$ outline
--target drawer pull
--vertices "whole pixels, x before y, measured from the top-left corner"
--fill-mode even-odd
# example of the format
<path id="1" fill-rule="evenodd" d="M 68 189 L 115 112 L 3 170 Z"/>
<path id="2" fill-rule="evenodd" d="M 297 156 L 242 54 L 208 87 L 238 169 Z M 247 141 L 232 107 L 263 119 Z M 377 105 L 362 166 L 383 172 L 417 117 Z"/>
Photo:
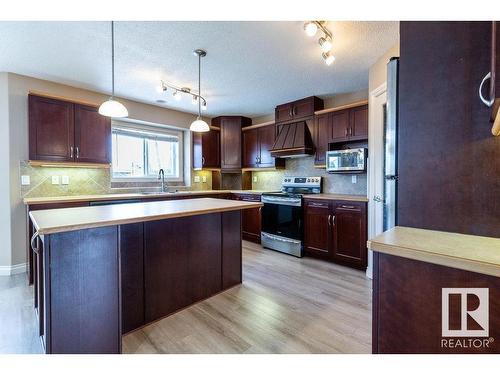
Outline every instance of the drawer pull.
<path id="1" fill-rule="evenodd" d="M 30 244 L 32 249 L 35 254 L 39 255 L 38 241 L 38 237 L 39 235 L 37 230 L 33 235 L 31 239 Z M 36 247 L 35 245 L 36 242 Z"/>
<path id="2" fill-rule="evenodd" d="M 356 207 L 351 205 L 341 205 L 341 208 L 352 209 L 356 209 Z"/>

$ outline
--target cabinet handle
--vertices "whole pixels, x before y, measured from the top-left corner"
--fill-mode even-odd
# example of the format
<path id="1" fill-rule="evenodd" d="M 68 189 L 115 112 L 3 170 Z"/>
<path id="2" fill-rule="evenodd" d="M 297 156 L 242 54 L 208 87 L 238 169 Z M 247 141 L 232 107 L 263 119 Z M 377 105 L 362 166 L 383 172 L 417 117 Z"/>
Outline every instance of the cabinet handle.
<path id="1" fill-rule="evenodd" d="M 332 226 L 335 226 L 335 215 L 332 215 Z"/>
<path id="2" fill-rule="evenodd" d="M 70 146 L 70 158 L 73 159 L 74 154 L 73 150 L 73 146 Z"/>
<path id="3" fill-rule="evenodd" d="M 289 109 L 289 117 L 292 117 L 294 115 L 292 113 L 293 109 L 291 106 Z"/>
<path id="4" fill-rule="evenodd" d="M 324 204 L 311 202 L 311 203 L 308 204 L 308 206 L 315 207 L 328 208 L 328 206 Z"/>
<path id="5" fill-rule="evenodd" d="M 346 128 L 345 131 L 345 135 L 347 138 L 348 134 L 348 130 L 350 129 Z"/>
<path id="6" fill-rule="evenodd" d="M 355 206 L 347 205 L 342 205 L 339 207 L 349 209 L 353 209 L 357 208 Z"/>
<path id="7" fill-rule="evenodd" d="M 490 107 L 493 105 L 494 99 L 491 98 L 489 99 L 484 98 L 482 92 L 483 85 L 486 81 L 491 79 L 491 72 L 488 72 L 481 82 L 480 86 L 479 87 L 479 96 L 481 100 L 486 106 Z M 490 85 L 495 83 L 491 82 L 490 81 Z"/>
<path id="8" fill-rule="evenodd" d="M 32 249 L 35 254 L 39 255 L 38 240 L 38 231 L 36 231 L 33 235 L 31 239 L 30 244 Z M 36 247 L 35 244 L 35 239 L 36 241 Z"/>
<path id="9" fill-rule="evenodd" d="M 205 158 L 206 157 L 202 156 L 202 165 L 205 165 Z"/>
<path id="10" fill-rule="evenodd" d="M 297 116 L 297 111 L 296 106 L 293 106 L 292 114 L 295 116 L 296 114 Z"/>
<path id="11" fill-rule="evenodd" d="M 332 215 L 330 213 L 328 216 L 328 226 L 331 227 L 331 219 Z"/>
<path id="12" fill-rule="evenodd" d="M 76 147 L 76 157 L 78 160 L 79 156 L 79 147 Z"/>

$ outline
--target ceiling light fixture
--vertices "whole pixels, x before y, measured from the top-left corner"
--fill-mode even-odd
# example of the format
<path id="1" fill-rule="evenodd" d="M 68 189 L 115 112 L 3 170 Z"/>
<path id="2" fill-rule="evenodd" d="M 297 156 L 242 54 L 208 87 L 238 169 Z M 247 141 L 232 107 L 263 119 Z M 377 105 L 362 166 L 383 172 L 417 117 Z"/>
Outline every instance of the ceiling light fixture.
<path id="1" fill-rule="evenodd" d="M 174 91 L 172 95 L 173 97 L 176 101 L 180 101 L 182 99 L 180 93 L 179 95 L 179 91 L 177 90 L 175 91 Z"/>
<path id="2" fill-rule="evenodd" d="M 111 21 L 111 30 L 112 52 L 112 65 L 111 63 L 112 71 L 112 91 L 111 96 L 108 100 L 101 104 L 98 110 L 99 114 L 109 117 L 114 117 L 119 118 L 128 116 L 128 111 L 125 106 L 114 98 L 115 89 L 114 80 L 114 23 L 115 22 Z"/>
<path id="3" fill-rule="evenodd" d="M 201 117 L 201 101 L 203 101 L 206 108 L 206 101 L 201 96 L 201 58 L 206 56 L 206 51 L 200 49 L 194 50 L 194 54 L 198 56 L 198 94 L 199 98 L 198 103 L 198 115 L 196 119 L 190 126 L 190 130 L 194 132 L 207 132 L 210 130 L 209 126 Z"/>
<path id="4" fill-rule="evenodd" d="M 198 94 L 191 91 L 190 87 L 179 87 L 164 81 L 160 81 L 160 85 L 156 89 L 157 93 L 162 93 L 166 92 L 170 88 L 172 91 L 172 95 L 175 100 L 180 101 L 182 98 L 182 94 L 187 94 L 185 95 L 191 96 L 191 101 L 194 106 L 198 103 L 198 99 L 201 98 L 202 103 L 201 108 L 202 110 L 206 110 L 206 100 Z"/>
<path id="5" fill-rule="evenodd" d="M 304 30 L 308 36 L 315 36 L 319 29 L 324 34 L 318 40 L 322 52 L 322 57 L 327 65 L 331 65 L 335 59 L 331 52 L 333 45 L 333 37 L 331 32 L 326 26 L 326 21 L 308 21 L 304 23 Z"/>

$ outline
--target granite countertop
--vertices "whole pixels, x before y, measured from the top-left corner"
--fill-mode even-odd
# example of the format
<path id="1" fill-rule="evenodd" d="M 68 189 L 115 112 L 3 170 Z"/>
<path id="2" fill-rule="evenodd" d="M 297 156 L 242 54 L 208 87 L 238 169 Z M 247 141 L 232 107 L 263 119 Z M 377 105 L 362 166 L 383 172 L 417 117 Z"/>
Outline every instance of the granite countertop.
<path id="1" fill-rule="evenodd" d="M 319 194 L 306 194 L 302 196 L 306 199 L 315 199 L 336 200 L 346 200 L 351 201 L 368 202 L 368 198 L 366 196 L 358 195 L 335 194 L 326 193 L 323 193 Z"/>
<path id="2" fill-rule="evenodd" d="M 42 197 L 28 198 L 24 198 L 23 203 L 27 205 L 75 202 L 97 201 L 114 200 L 121 200 L 145 198 L 164 197 L 171 197 L 191 195 L 227 194 L 231 193 L 240 194 L 260 194 L 272 191 L 262 190 L 203 190 L 201 191 L 180 191 L 172 193 L 163 193 L 159 192 L 155 193 L 139 193 L 117 194 L 86 195 L 70 196 Z"/>
<path id="3" fill-rule="evenodd" d="M 373 251 L 431 263 L 478 273 L 500 277 L 500 238 L 495 238 L 461 234 L 404 227 L 394 227 L 367 242 L 368 248 Z"/>
<path id="4" fill-rule="evenodd" d="M 193 199 L 150 202 L 132 203 L 124 205 L 112 205 L 56 209 L 33 211 L 29 213 L 35 229 L 41 235 L 108 226 L 166 219 L 238 210 L 261 207 L 263 203 L 207 198 L 197 198 Z"/>

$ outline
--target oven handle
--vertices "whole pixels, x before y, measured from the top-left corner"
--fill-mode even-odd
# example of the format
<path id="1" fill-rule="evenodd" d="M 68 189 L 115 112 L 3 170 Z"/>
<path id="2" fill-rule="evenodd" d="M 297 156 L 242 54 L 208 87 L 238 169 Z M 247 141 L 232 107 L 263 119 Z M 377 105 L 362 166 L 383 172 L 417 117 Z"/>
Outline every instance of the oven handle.
<path id="1" fill-rule="evenodd" d="M 262 197 L 262 203 L 277 204 L 281 205 L 294 206 L 301 207 L 302 203 L 301 199 L 291 199 L 289 200 L 277 199 L 266 197 Z"/>
<path id="2" fill-rule="evenodd" d="M 272 240 L 280 241 L 281 242 L 297 244 L 301 243 L 301 241 L 299 240 L 286 239 L 282 237 L 274 236 L 264 232 L 263 232 L 260 234 L 264 237 L 266 237 Z"/>

